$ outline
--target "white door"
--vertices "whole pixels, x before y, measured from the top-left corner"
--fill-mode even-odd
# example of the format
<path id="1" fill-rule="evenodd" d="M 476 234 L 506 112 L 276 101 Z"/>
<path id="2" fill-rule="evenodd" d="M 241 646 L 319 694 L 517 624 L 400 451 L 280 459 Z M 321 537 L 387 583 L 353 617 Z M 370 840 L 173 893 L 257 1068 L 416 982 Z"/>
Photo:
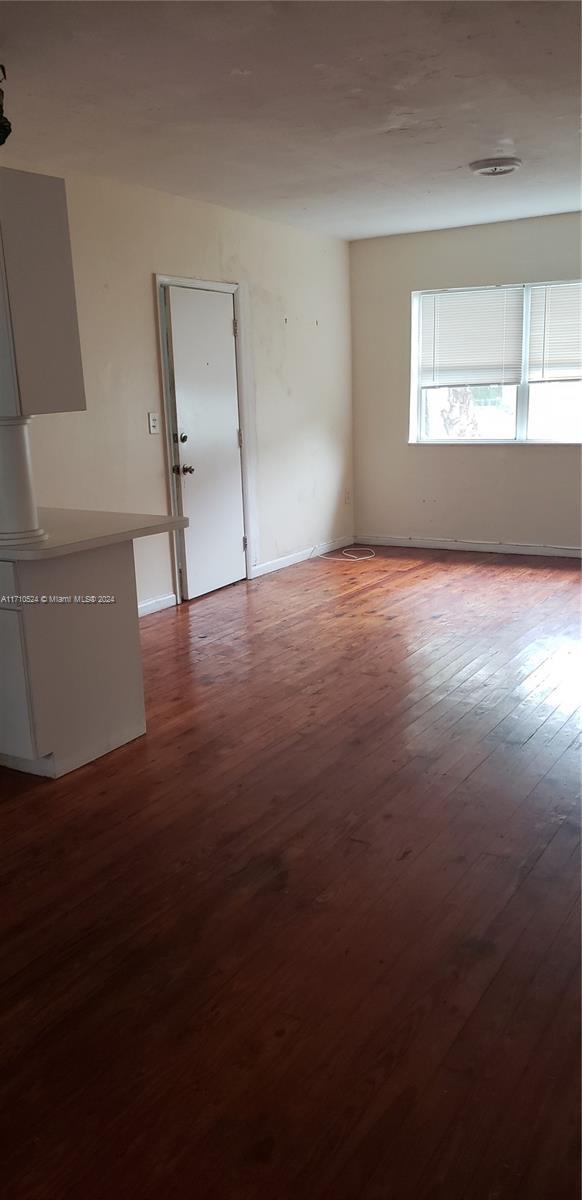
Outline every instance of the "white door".
<path id="1" fill-rule="evenodd" d="M 233 299 L 233 294 L 171 285 L 168 290 L 171 329 L 172 365 L 176 403 L 177 435 L 174 471 L 182 513 L 189 518 L 189 526 L 184 532 L 179 554 L 180 559 L 182 599 L 190 599 L 245 578 L 244 527 Z"/>

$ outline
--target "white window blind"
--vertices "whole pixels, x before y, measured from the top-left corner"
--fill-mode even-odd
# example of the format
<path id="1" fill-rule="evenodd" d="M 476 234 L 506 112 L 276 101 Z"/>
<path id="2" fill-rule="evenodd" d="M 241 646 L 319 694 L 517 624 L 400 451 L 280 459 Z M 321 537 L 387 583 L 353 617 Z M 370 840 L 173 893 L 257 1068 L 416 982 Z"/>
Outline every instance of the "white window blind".
<path id="1" fill-rule="evenodd" d="M 548 381 L 564 379 L 574 379 L 582 377 L 582 281 L 569 283 L 556 283 L 531 286 L 529 377 L 531 381 Z"/>
<path id="2" fill-rule="evenodd" d="M 521 378 L 524 289 L 518 286 L 424 293 L 420 296 L 420 387 L 468 384 L 517 384 Z"/>

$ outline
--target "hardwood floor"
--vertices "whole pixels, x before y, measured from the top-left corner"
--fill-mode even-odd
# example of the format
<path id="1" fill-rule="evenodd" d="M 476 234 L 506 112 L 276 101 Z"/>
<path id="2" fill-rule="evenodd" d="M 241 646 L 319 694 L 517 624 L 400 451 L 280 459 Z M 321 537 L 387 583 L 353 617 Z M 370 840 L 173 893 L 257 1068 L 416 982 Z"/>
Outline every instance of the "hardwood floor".
<path id="1" fill-rule="evenodd" d="M 162 1200 L 570 1200 L 578 1199 L 579 852 L 580 732 L 579 575 L 573 560 L 381 550 L 372 561 L 315 560 L 142 620 L 149 735 L 56 783 L 0 771 L 2 922 L 1 1092 L 4 1190 L 8 1200 L 110 1200 L 117 1196 Z"/>

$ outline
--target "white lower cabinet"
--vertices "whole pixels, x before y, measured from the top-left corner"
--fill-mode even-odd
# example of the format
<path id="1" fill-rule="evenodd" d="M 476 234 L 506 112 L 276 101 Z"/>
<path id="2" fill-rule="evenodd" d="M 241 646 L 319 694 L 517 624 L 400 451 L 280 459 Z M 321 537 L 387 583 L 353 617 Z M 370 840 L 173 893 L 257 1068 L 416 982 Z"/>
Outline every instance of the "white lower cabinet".
<path id="1" fill-rule="evenodd" d="M 90 550 L 37 560 L 3 564 L 2 578 L 8 589 L 0 593 L 0 764 L 35 773 L 57 777 L 145 733 L 145 719 L 132 542 L 126 541 Z"/>
<path id="2" fill-rule="evenodd" d="M 140 737 L 146 729 L 133 547 L 133 538 L 186 528 L 187 520 L 180 517 L 50 509 L 39 510 L 39 517 L 48 536 L 40 544 L 8 547 L 0 541 L 0 766 L 56 778 Z M 6 773 L 0 771 L 0 795 L 6 782 Z"/>

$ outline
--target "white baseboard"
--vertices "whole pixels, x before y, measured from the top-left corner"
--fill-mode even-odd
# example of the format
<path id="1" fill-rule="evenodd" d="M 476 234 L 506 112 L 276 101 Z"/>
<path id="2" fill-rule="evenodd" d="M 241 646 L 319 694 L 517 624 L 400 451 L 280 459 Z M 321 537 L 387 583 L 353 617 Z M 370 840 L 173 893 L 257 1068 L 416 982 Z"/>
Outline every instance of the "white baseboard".
<path id="1" fill-rule="evenodd" d="M 138 603 L 138 615 L 141 617 L 177 605 L 177 599 L 175 594 L 169 594 Z"/>
<path id="2" fill-rule="evenodd" d="M 409 537 L 397 537 L 357 534 L 354 539 L 356 544 L 365 545 L 376 545 L 433 549 L 469 551 L 488 553 L 570 557 L 579 559 L 582 555 L 581 548 L 562 546 L 551 546 L 532 544 L 512 544 L 435 538 Z"/>
<path id="3" fill-rule="evenodd" d="M 0 766 L 10 769 L 29 774 L 46 778 L 56 778 L 56 770 L 54 760 L 52 753 L 41 758 L 33 759 L 28 759 L 4 754 L 0 756 Z"/>
<path id="4" fill-rule="evenodd" d="M 146 731 L 145 722 L 142 710 L 142 715 L 131 721 L 109 738 L 96 744 L 88 742 L 83 745 L 73 754 L 65 757 L 61 754 L 50 753 L 40 758 L 30 759 L 0 754 L 0 765 L 24 773 L 52 779 L 58 778 L 94 761 L 99 758 L 144 735 Z"/>
<path id="5" fill-rule="evenodd" d="M 270 561 L 253 566 L 250 571 L 249 578 L 255 578 L 263 575 L 298 563 L 320 554 L 324 554 L 336 549 L 345 547 L 354 544 L 354 539 L 352 535 L 346 535 Z"/>
<path id="6" fill-rule="evenodd" d="M 582 550 L 577 547 L 498 543 L 435 538 L 385 536 L 374 534 L 346 535 L 261 564 L 257 564 L 250 569 L 249 578 L 253 579 L 307 560 L 312 557 L 354 544 L 449 550 L 471 551 L 484 553 L 553 556 L 576 558 L 582 557 Z M 174 606 L 178 602 L 174 593 L 138 603 L 138 612 L 140 617 Z"/>

